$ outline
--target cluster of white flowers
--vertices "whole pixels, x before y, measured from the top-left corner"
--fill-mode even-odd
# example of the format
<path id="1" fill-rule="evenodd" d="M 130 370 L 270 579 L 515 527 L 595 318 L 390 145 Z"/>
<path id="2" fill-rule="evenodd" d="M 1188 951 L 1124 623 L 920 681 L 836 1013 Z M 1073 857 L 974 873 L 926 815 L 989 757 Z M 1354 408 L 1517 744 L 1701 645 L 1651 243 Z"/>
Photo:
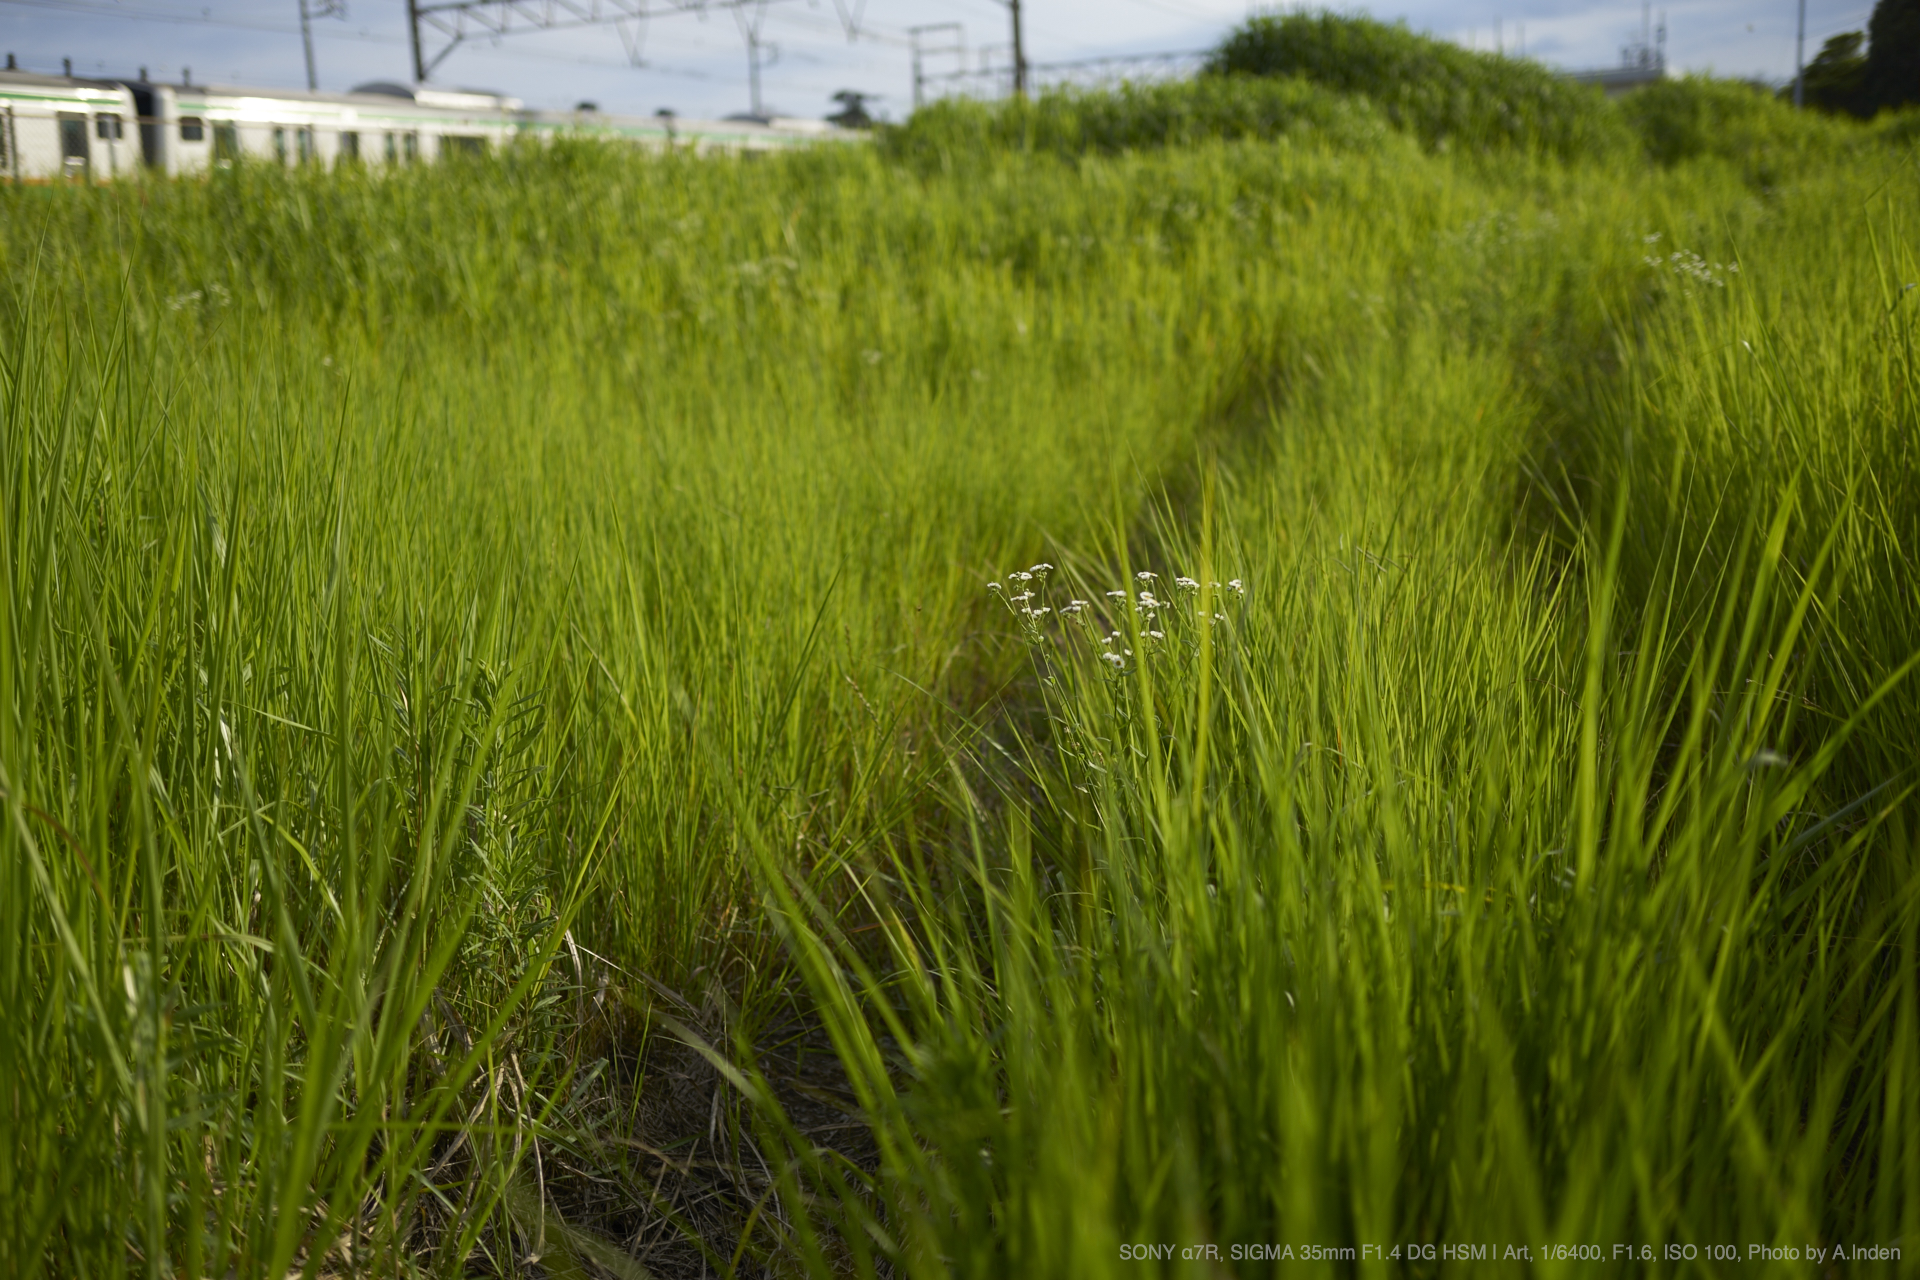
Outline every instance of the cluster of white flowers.
<path id="1" fill-rule="evenodd" d="M 1104 596 L 1116 606 L 1132 606 L 1139 618 L 1137 634 L 1153 643 L 1152 652 L 1161 652 L 1175 626 L 1184 619 L 1190 606 L 1161 598 L 1151 589 L 1161 576 L 1145 569 L 1134 574 L 1137 588 L 1108 590 Z M 1030 642 L 1042 641 L 1040 621 L 1056 611 L 1039 600 L 1054 566 L 1045 562 L 1006 574 L 1006 586 L 997 580 L 986 584 L 989 591 L 998 594 L 1015 615 Z M 1125 645 L 1129 633 L 1115 628 L 1097 637 L 1104 650 L 1096 656 L 1117 671 L 1123 670 L 1135 653 Z M 1059 616 L 1089 619 L 1099 614 L 1093 601 L 1075 598 L 1058 607 Z M 1213 592 L 1246 595 L 1245 581 L 1235 578 L 1224 584 L 1216 581 L 1208 584 Z M 1198 594 L 1203 584 L 1198 579 L 1182 574 L 1172 577 L 1177 591 Z M 1223 613 L 1195 613 L 1198 620 L 1221 624 L 1229 621 Z"/>
<path id="2" fill-rule="evenodd" d="M 1697 253 L 1687 250 L 1679 250 L 1663 258 L 1657 254 L 1643 255 L 1643 263 L 1654 270 L 1670 272 L 1690 286 L 1697 285 L 1712 288 L 1726 288 L 1726 275 L 1736 275 L 1740 272 L 1738 263 L 1720 263 L 1710 262 Z M 1661 239 L 1660 233 L 1653 233 L 1643 238 L 1645 244 L 1654 245 Z"/>
<path id="3" fill-rule="evenodd" d="M 1050 606 L 1033 604 L 1037 593 L 1027 584 L 1038 583 L 1043 587 L 1046 575 L 1054 569 L 1052 565 L 1043 562 L 1023 571 L 1011 571 L 1006 577 L 1022 590 L 1007 596 L 1003 585 L 997 581 L 988 582 L 987 589 L 992 592 L 1002 594 L 1011 609 L 1028 620 L 1036 620 L 1054 611 Z M 1087 604 L 1083 601 L 1075 601 L 1063 611 L 1077 613 Z"/>
<path id="4" fill-rule="evenodd" d="M 194 304 L 206 301 L 212 305 L 226 306 L 231 304 L 231 293 L 220 283 L 210 283 L 204 291 L 198 289 L 169 297 L 165 300 L 165 304 L 171 311 L 178 312 Z"/>
<path id="5" fill-rule="evenodd" d="M 784 256 L 774 256 L 760 261 L 749 260 L 734 264 L 733 269 L 742 279 L 755 280 L 779 270 L 797 272 L 800 266 L 797 260 Z"/>

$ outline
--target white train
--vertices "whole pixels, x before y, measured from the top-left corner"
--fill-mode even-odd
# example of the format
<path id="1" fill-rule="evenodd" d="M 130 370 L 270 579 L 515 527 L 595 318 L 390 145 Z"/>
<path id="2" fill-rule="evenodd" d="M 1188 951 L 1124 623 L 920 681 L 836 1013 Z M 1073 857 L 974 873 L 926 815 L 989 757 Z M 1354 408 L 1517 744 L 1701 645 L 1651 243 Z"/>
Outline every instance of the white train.
<path id="1" fill-rule="evenodd" d="M 429 161 L 454 153 L 490 151 L 520 137 L 543 140 L 562 135 L 584 136 L 656 148 L 682 146 L 698 150 L 763 151 L 860 137 L 825 122 L 791 118 L 708 120 L 611 116 L 588 108 L 574 112 L 528 111 L 518 99 L 494 94 L 372 82 L 342 94 L 79 78 L 26 72 L 0 69 L 0 175 L 16 180 L 131 178 L 149 172 L 177 175 L 200 172 L 246 155 L 291 164 L 382 164 Z"/>

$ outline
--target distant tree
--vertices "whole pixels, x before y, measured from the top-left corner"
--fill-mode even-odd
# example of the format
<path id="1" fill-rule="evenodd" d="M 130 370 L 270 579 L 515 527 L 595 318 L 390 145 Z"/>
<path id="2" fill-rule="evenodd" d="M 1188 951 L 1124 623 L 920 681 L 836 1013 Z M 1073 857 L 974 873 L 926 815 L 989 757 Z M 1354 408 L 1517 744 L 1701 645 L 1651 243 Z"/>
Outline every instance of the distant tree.
<path id="1" fill-rule="evenodd" d="M 843 90 L 832 95 L 832 100 L 841 104 L 841 111 L 827 117 L 829 122 L 846 129 L 868 129 L 873 127 L 875 121 L 866 109 L 866 103 L 878 96 L 851 90 Z"/>
<path id="2" fill-rule="evenodd" d="M 1920 102 L 1920 0 L 1879 0 L 1868 24 L 1868 49 L 1865 61 L 1863 87 L 1867 115 L 1876 110 Z"/>
<path id="3" fill-rule="evenodd" d="M 1827 40 L 1817 56 L 1804 69 L 1804 96 L 1806 104 L 1831 112 L 1865 116 L 1872 114 L 1872 107 L 1865 101 L 1864 88 L 1867 59 L 1862 50 L 1866 34 L 1856 31 L 1837 35 Z M 1791 82 L 1779 95 L 1790 100 L 1794 94 Z"/>

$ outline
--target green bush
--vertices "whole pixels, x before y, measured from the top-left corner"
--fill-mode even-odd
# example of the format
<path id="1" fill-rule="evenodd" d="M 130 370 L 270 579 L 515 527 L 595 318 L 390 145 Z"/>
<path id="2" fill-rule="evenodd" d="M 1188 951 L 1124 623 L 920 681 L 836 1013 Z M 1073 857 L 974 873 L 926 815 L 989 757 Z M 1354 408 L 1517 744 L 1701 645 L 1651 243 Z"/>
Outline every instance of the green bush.
<path id="1" fill-rule="evenodd" d="M 1124 84 L 1113 90 L 1057 89 L 1032 99 L 987 103 L 949 98 L 915 112 L 906 125 L 885 132 L 882 145 L 900 157 L 923 157 L 990 147 L 1056 152 L 1061 154 L 1106 153 L 1187 144 L 1210 139 L 1308 139 L 1339 148 L 1371 149 L 1380 146 L 1392 132 L 1384 116 L 1366 99 L 1339 94 L 1296 78 L 1268 79 L 1204 77 L 1193 80 L 1153 84 Z"/>
<path id="2" fill-rule="evenodd" d="M 1631 144 L 1617 117 L 1598 90 L 1574 83 L 1533 62 L 1471 51 L 1411 32 L 1404 26 L 1322 12 L 1254 17 L 1228 37 L 1208 64 L 1212 74 L 1267 77 L 1298 76 L 1341 92 L 1364 94 L 1375 100 L 1393 123 L 1433 147 L 1524 148 L 1567 158 L 1620 153 Z"/>
<path id="3" fill-rule="evenodd" d="M 1812 111 L 1802 111 L 1745 82 L 1691 76 L 1642 87 L 1623 97 L 1618 105 L 1627 124 L 1638 135 L 1648 157 L 1661 165 L 1671 165 L 1702 156 L 1720 157 L 1743 166 L 1748 180 L 1769 186 L 1803 166 L 1813 155 L 1847 143 L 1860 135 L 1858 129 L 1847 120 Z"/>

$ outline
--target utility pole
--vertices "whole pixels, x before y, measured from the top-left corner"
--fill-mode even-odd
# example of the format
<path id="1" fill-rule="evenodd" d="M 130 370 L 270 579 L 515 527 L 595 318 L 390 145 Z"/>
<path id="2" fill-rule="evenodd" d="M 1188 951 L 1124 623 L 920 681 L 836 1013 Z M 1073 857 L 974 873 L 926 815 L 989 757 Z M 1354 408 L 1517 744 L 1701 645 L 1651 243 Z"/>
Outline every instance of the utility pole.
<path id="1" fill-rule="evenodd" d="M 346 0 L 299 0 L 300 23 L 304 49 L 308 91 L 318 91 L 317 71 L 311 24 L 312 19 L 318 17 L 346 17 Z"/>
<path id="2" fill-rule="evenodd" d="M 1027 65 L 1024 50 L 1021 15 L 1021 0 L 1006 0 L 1011 16 L 1014 71 L 1013 91 L 1016 98 L 1025 98 L 1027 94 Z"/>
<path id="3" fill-rule="evenodd" d="M 908 29 L 911 50 L 913 83 L 913 105 L 916 110 L 924 104 L 928 76 L 924 67 L 927 56 L 952 56 L 958 59 L 959 73 L 965 73 L 966 47 L 964 26 L 956 21 L 912 27 Z M 945 43 L 927 44 L 927 38 L 936 35 L 944 38 Z"/>
<path id="4" fill-rule="evenodd" d="M 1806 0 L 1799 0 L 1798 11 L 1798 29 L 1796 45 L 1796 70 L 1793 99 L 1795 108 L 1800 109 L 1804 104 L 1804 56 Z"/>
<path id="5" fill-rule="evenodd" d="M 747 39 L 749 48 L 750 70 L 750 108 L 753 115 L 758 117 L 763 115 L 761 85 L 761 62 L 760 53 L 762 46 L 756 30 L 749 32 Z"/>
<path id="6" fill-rule="evenodd" d="M 752 17 L 748 17 L 745 4 L 735 8 L 735 16 L 748 48 L 749 60 L 751 112 L 756 117 L 764 116 L 761 88 L 762 50 L 771 48 L 772 54 L 768 66 L 779 60 L 779 46 L 761 41 L 760 33 L 766 14 L 767 0 L 759 0 Z"/>
<path id="7" fill-rule="evenodd" d="M 317 74 L 309 9 L 307 0 L 299 0 L 299 10 L 308 88 L 310 92 L 317 91 Z"/>
<path id="8" fill-rule="evenodd" d="M 414 79 L 416 83 L 424 83 L 427 78 L 427 69 L 423 58 L 420 28 L 420 16 L 418 8 L 418 0 L 407 0 L 411 46 L 414 68 Z"/>

